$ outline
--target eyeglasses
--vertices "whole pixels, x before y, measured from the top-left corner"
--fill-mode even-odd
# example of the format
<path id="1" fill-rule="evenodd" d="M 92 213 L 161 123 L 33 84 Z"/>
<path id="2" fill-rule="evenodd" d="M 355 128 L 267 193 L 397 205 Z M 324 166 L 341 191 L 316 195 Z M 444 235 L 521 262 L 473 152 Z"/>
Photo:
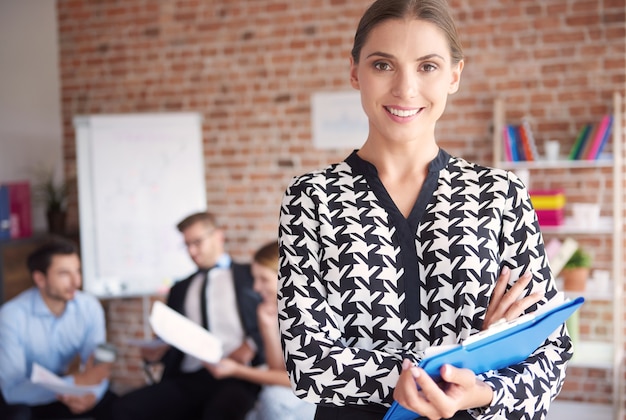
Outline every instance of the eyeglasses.
<path id="1" fill-rule="evenodd" d="M 188 249 L 192 247 L 198 247 L 207 239 L 212 236 L 216 229 L 212 229 L 209 231 L 203 236 L 199 238 L 186 242 L 184 242 L 184 246 Z"/>

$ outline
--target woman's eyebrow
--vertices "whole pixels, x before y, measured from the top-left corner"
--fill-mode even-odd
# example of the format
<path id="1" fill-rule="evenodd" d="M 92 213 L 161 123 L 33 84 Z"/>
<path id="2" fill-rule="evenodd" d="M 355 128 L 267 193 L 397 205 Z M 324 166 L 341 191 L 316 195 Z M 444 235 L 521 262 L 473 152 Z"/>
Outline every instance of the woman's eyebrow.
<path id="1" fill-rule="evenodd" d="M 431 53 L 417 58 L 416 61 L 423 61 L 431 59 L 436 57 L 441 59 L 445 61 L 444 57 L 436 53 Z M 377 51 L 368 55 L 366 58 L 369 58 L 373 56 L 377 56 L 390 59 L 394 58 L 393 54 L 389 54 L 384 52 Z"/>

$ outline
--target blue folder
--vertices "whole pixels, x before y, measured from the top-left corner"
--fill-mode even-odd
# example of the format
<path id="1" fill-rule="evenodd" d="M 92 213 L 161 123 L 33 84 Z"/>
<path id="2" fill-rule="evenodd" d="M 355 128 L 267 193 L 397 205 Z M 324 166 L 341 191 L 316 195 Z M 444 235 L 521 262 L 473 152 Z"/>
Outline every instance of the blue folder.
<path id="1" fill-rule="evenodd" d="M 584 303 L 584 297 L 567 301 L 546 311 L 539 310 L 536 314 L 528 314 L 500 325 L 496 325 L 469 338 L 465 342 L 450 349 L 426 358 L 419 363 L 420 367 L 436 380 L 440 379 L 440 369 L 443 364 L 450 364 L 456 367 L 470 369 L 477 374 L 492 370 L 498 370 L 522 362 L 531 354 L 561 325 Z M 420 415 L 406 408 L 395 401 L 382 420 L 415 420 Z"/>
<path id="2" fill-rule="evenodd" d="M 10 209 L 9 190 L 8 186 L 4 185 L 0 185 L 0 240 L 5 239 L 11 239 L 10 218 Z"/>

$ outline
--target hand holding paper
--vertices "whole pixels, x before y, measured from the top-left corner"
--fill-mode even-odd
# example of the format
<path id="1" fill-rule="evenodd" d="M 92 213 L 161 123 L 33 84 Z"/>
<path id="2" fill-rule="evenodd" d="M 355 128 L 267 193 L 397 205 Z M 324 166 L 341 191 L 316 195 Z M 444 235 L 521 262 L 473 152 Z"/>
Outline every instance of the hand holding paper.
<path id="1" fill-rule="evenodd" d="M 34 363 L 31 375 L 31 381 L 44 387 L 58 394 L 63 395 L 83 396 L 90 393 L 95 394 L 98 390 L 98 385 L 74 385 L 66 382 L 58 376 L 37 363 Z"/>
<path id="2" fill-rule="evenodd" d="M 186 353 L 208 363 L 215 363 L 219 362 L 223 355 L 222 344 L 218 338 L 202 327 L 167 306 L 161 302 L 157 301 L 153 305 L 150 317 L 150 324 L 155 333 L 160 339 Z"/>

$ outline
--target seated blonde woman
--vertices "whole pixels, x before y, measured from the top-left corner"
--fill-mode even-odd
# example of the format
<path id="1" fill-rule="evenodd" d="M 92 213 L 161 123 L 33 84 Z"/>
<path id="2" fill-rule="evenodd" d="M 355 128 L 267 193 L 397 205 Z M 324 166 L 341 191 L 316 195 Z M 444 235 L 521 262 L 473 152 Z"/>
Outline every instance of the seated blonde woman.
<path id="1" fill-rule="evenodd" d="M 214 365 L 206 365 L 216 379 L 232 377 L 259 384 L 263 386 L 255 406 L 252 411 L 248 413 L 246 420 L 306 420 L 314 418 L 315 410 L 315 405 L 299 399 L 292 391 L 282 352 L 278 327 L 277 298 L 278 272 L 278 262 L 279 254 L 278 243 L 274 241 L 263 246 L 254 255 L 251 268 L 254 279 L 254 289 L 261 295 L 263 300 L 257 310 L 258 324 L 263 340 L 266 356 L 267 365 L 263 367 L 255 367 L 243 364 L 227 358 Z"/>

